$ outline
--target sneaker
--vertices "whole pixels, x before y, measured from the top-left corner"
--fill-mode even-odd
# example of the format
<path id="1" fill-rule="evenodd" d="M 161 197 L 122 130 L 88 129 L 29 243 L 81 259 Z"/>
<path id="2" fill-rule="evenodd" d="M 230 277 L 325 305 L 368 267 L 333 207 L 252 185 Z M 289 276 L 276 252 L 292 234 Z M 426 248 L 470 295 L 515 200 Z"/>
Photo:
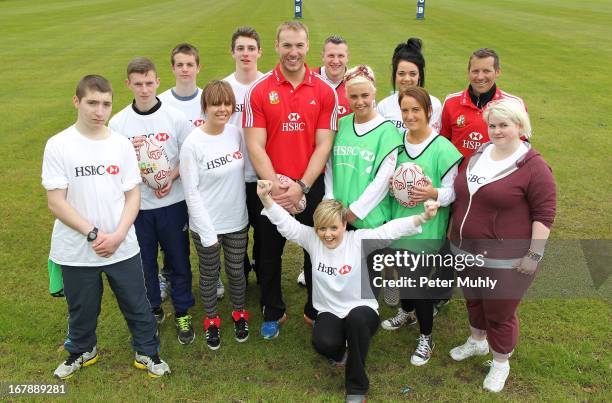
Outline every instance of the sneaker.
<path id="1" fill-rule="evenodd" d="M 348 356 L 348 350 L 346 350 L 341 360 L 342 361 L 337 361 L 332 358 L 328 357 L 328 361 L 331 366 L 337 368 L 342 368 L 346 366 L 346 364 Z"/>
<path id="2" fill-rule="evenodd" d="M 54 376 L 60 379 L 64 380 L 72 377 L 76 371 L 83 367 L 89 366 L 95 364 L 98 360 L 99 356 L 98 356 L 96 347 L 94 346 L 92 350 L 88 352 L 76 353 L 71 353 L 66 361 L 60 364 L 54 372 Z"/>
<path id="3" fill-rule="evenodd" d="M 160 273 L 158 277 L 159 279 L 160 293 L 162 302 L 166 300 L 170 292 L 170 282 L 161 274 Z"/>
<path id="4" fill-rule="evenodd" d="M 284 323 L 287 318 L 286 312 L 279 320 L 267 321 L 263 322 L 260 331 L 263 338 L 268 340 L 275 338 L 279 335 L 280 331 L 280 326 Z"/>
<path id="5" fill-rule="evenodd" d="M 247 310 L 234 310 L 232 313 L 232 317 L 234 322 L 235 340 L 239 342 L 244 342 L 248 339 L 249 335 L 248 322 L 248 315 L 249 315 Z"/>
<path id="6" fill-rule="evenodd" d="M 211 350 L 215 350 L 219 349 L 221 340 L 220 337 L 220 318 L 221 317 L 217 316 L 213 318 L 205 318 L 204 322 L 205 338 L 206 336 L 207 345 Z"/>
<path id="7" fill-rule="evenodd" d="M 298 285 L 306 287 L 306 283 L 304 271 L 303 269 L 298 276 L 297 279 L 297 283 Z"/>
<path id="8" fill-rule="evenodd" d="M 162 324 L 165 319 L 166 316 L 165 313 L 161 307 L 160 307 L 152 309 L 152 312 L 156 320 L 158 325 Z"/>
<path id="9" fill-rule="evenodd" d="M 345 403 L 365 403 L 366 401 L 366 395 L 359 395 L 351 394 L 347 394 L 346 396 Z"/>
<path id="10" fill-rule="evenodd" d="M 470 335 L 465 344 L 452 348 L 449 353 L 453 360 L 457 361 L 461 361 L 473 356 L 483 356 L 489 354 L 489 346 L 487 340 L 478 341 L 474 340 Z"/>
<path id="11" fill-rule="evenodd" d="M 381 327 L 386 330 L 396 330 L 405 325 L 411 325 L 417 322 L 416 314 L 415 316 L 414 311 L 408 312 L 405 311 L 400 307 L 396 316 L 386 320 L 381 323 Z"/>
<path id="12" fill-rule="evenodd" d="M 433 349 L 435 345 L 431 337 L 421 334 L 417 340 L 418 344 L 416 349 L 412 356 L 410 361 L 412 365 L 419 366 L 426 364 L 430 360 L 432 353 Z"/>
<path id="13" fill-rule="evenodd" d="M 148 376 L 152 378 L 157 378 L 171 373 L 170 369 L 167 363 L 160 359 L 158 354 L 150 356 L 142 354 L 135 352 L 134 366 L 139 369 L 148 369 Z"/>
<path id="14" fill-rule="evenodd" d="M 177 335 L 179 343 L 183 345 L 191 344 L 195 338 L 195 334 L 194 329 L 192 323 L 192 315 L 187 314 L 175 318 L 175 326 L 177 331 Z"/>
<path id="15" fill-rule="evenodd" d="M 219 278 L 217 283 L 216 290 L 217 295 L 217 299 L 221 299 L 224 297 L 224 293 L 225 291 L 224 286 L 220 278 Z"/>
<path id="16" fill-rule="evenodd" d="M 438 311 L 442 309 L 445 306 L 450 303 L 450 299 L 441 299 L 435 302 L 434 306 Z"/>
<path id="17" fill-rule="evenodd" d="M 491 364 L 491 366 L 489 371 L 483 382 L 483 388 L 488 391 L 497 393 L 501 391 L 504 387 L 509 374 L 510 369 L 509 362 L 500 363 L 493 360 L 490 362 L 486 362 Z"/>

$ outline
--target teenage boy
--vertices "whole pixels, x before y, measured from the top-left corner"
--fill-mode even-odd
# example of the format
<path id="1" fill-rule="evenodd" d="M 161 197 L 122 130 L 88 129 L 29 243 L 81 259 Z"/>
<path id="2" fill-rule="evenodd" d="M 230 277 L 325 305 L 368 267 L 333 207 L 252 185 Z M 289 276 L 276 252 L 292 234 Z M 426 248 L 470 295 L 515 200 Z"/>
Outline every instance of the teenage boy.
<path id="1" fill-rule="evenodd" d="M 323 65 L 314 69 L 314 70 L 329 82 L 335 89 L 338 100 L 338 109 L 337 114 L 339 119 L 351 113 L 352 111 L 347 100 L 344 80 L 344 76 L 347 70 L 347 66 L 349 59 L 348 45 L 346 41 L 342 36 L 332 35 L 325 40 L 322 55 L 321 53 Z M 298 285 L 307 286 L 303 268 L 297 279 Z"/>
<path id="2" fill-rule="evenodd" d="M 334 133 L 337 129 L 337 98 L 333 87 L 319 75 L 309 69 L 304 60 L 309 49 L 308 28 L 299 21 L 284 22 L 277 28 L 275 46 L 280 61 L 276 67 L 253 84 L 246 95 L 243 123 L 250 158 L 259 178 L 272 181 L 272 196 L 276 203 L 286 209 L 293 209 L 305 194 L 307 202 L 306 210 L 295 216 L 301 223 L 312 226 L 314 210 L 323 197 L 324 187 L 322 174 L 333 143 Z M 257 263 L 261 293 L 261 302 L 264 318 L 260 333 L 266 340 L 279 335 L 279 326 L 286 319 L 285 306 L 282 296 L 281 283 L 282 254 L 285 240 L 266 216 L 259 216 L 260 250 Z M 311 324 L 318 312 L 312 307 L 311 266 L 309 255 L 305 253 L 304 264 L 308 294 L 308 299 L 304 309 L 304 319 Z M 281 184 L 276 174 L 284 174 L 295 181 L 287 185 Z"/>
<path id="3" fill-rule="evenodd" d="M 140 191 L 138 185 L 141 181 L 137 162 L 131 143 L 105 126 L 112 110 L 112 88 L 105 78 L 94 74 L 81 78 L 72 101 L 78 113 L 76 123 L 48 140 L 45 148 L 42 171 L 42 183 L 47 191 L 49 209 L 56 218 L 51 239 L 50 259 L 61 265 L 64 289 L 69 311 L 69 341 L 64 345 L 70 356 L 55 369 L 54 375 L 61 379 L 71 378 L 81 367 L 94 364 L 98 361 L 96 330 L 103 291 L 102 273 L 105 273 L 130 330 L 135 357 L 134 366 L 147 370 L 150 377 L 159 377 L 170 373 L 170 367 L 158 356 L 159 346 L 156 322 L 149 308 L 144 283 L 139 248 L 133 224 L 140 206 Z"/>
<path id="4" fill-rule="evenodd" d="M 236 101 L 235 110 L 228 122 L 239 129 L 244 140 L 244 131 L 242 127 L 242 118 L 244 107 L 244 99 L 250 86 L 263 75 L 258 69 L 257 64 L 262 52 L 260 45 L 260 37 L 256 30 L 250 27 L 240 27 L 232 34 L 231 43 L 231 53 L 235 63 L 235 72 L 223 78 L 232 88 Z M 263 208 L 256 192 L 257 186 L 257 174 L 248 156 L 248 152 L 245 152 L 243 157 L 245 162 L 245 173 L 247 210 L 249 218 L 249 224 L 253 229 L 252 263 L 248 258 L 248 254 L 245 255 L 244 264 L 245 279 L 247 279 L 251 270 L 257 275 L 256 265 L 259 248 L 259 233 L 257 227 L 260 213 Z"/>
<path id="5" fill-rule="evenodd" d="M 446 97 L 443 108 L 440 134 L 448 138 L 462 154 L 464 163 L 483 144 L 489 141 L 487 125 L 482 116 L 489 102 L 505 98 L 513 99 L 524 106 L 522 99 L 499 89 L 496 85 L 496 80 L 501 72 L 499 56 L 493 49 L 483 48 L 473 52 L 469 58 L 468 71 L 469 87 L 463 91 L 451 94 Z"/>
<path id="6" fill-rule="evenodd" d="M 184 113 L 189 122 L 195 127 L 201 126 L 204 122 L 204 116 L 200 102 L 202 93 L 202 89 L 197 86 L 197 77 L 201 70 L 199 50 L 194 46 L 188 43 L 181 43 L 174 47 L 171 52 L 171 68 L 175 78 L 175 86 L 163 92 L 159 95 L 159 99 L 164 103 L 170 105 Z M 163 300 L 171 284 L 169 271 L 164 258 L 164 266 L 160 280 L 160 290 Z M 224 297 L 224 287 L 220 277 L 217 283 L 217 298 L 220 299 Z"/>
<path id="7" fill-rule="evenodd" d="M 169 180 L 163 188 L 154 190 L 144 183 L 140 183 L 141 195 L 140 211 L 135 221 L 136 234 L 140 245 L 148 299 L 152 310 L 160 325 L 166 316 L 161 306 L 157 259 L 159 244 L 165 253 L 165 262 L 169 269 L 170 281 L 172 285 L 171 296 L 175 311 L 175 322 L 179 343 L 190 344 L 195 338 L 191 316 L 188 312 L 195 302 L 192 292 L 192 276 L 189 258 L 188 217 L 184 195 L 179 175 L 179 153 L 181 144 L 193 128 L 182 112 L 160 101 L 155 95 L 160 82 L 154 64 L 148 59 L 140 57 L 134 59 L 128 64 L 126 84 L 134 96 L 133 102 L 114 116 L 110 121 L 109 127 L 130 139 L 136 151 L 142 146 L 145 137 L 152 138 L 164 149 L 172 169 Z"/>

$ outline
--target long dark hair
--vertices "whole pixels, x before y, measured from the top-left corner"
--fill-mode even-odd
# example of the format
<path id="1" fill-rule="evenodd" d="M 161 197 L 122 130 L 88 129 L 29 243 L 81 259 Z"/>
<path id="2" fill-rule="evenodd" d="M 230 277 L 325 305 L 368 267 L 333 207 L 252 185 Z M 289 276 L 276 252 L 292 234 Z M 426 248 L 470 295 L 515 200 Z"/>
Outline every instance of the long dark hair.
<path id="1" fill-rule="evenodd" d="M 405 43 L 401 43 L 397 45 L 394 51 L 392 59 L 392 75 L 391 79 L 393 88 L 396 89 L 396 75 L 398 67 L 400 61 L 405 61 L 413 63 L 418 67 L 419 75 L 418 86 L 423 87 L 425 83 L 425 60 L 421 52 L 422 46 L 422 40 L 418 38 L 409 38 Z"/>

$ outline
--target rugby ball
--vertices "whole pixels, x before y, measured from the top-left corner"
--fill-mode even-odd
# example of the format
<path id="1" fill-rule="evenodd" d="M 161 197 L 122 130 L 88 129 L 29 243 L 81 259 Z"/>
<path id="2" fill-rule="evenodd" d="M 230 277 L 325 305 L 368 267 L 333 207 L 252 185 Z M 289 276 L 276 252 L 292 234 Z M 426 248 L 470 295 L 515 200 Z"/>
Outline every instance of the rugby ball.
<path id="1" fill-rule="evenodd" d="M 153 138 L 145 138 L 144 142 L 137 151 L 137 157 L 140 171 L 143 182 L 153 189 L 155 190 L 163 188 L 168 182 L 171 169 L 167 155 L 163 147 L 158 144 Z"/>
<path id="2" fill-rule="evenodd" d="M 413 186 L 425 186 L 431 182 L 425 175 L 421 167 L 414 163 L 406 162 L 399 165 L 393 175 L 391 185 L 391 190 L 394 197 L 402 206 L 410 208 L 416 207 L 417 203 L 412 200 L 412 190 Z"/>
<path id="3" fill-rule="evenodd" d="M 291 214 L 298 214 L 304 211 L 306 207 L 306 200 L 305 195 L 303 195 L 300 201 L 295 205 L 293 209 L 287 209 L 287 211 Z M 277 174 L 277 178 L 278 178 L 280 183 L 284 185 L 288 185 L 295 181 L 286 176 L 281 174 Z"/>

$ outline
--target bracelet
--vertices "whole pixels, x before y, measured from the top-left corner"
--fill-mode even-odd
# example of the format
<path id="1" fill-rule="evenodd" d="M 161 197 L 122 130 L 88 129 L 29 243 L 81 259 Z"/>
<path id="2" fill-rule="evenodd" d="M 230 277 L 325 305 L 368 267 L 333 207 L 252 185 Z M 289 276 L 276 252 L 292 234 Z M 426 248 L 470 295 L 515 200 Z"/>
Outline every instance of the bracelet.
<path id="1" fill-rule="evenodd" d="M 537 263 L 538 263 L 542 260 L 543 256 L 543 254 L 535 252 L 530 249 L 527 252 L 526 256 Z"/>

